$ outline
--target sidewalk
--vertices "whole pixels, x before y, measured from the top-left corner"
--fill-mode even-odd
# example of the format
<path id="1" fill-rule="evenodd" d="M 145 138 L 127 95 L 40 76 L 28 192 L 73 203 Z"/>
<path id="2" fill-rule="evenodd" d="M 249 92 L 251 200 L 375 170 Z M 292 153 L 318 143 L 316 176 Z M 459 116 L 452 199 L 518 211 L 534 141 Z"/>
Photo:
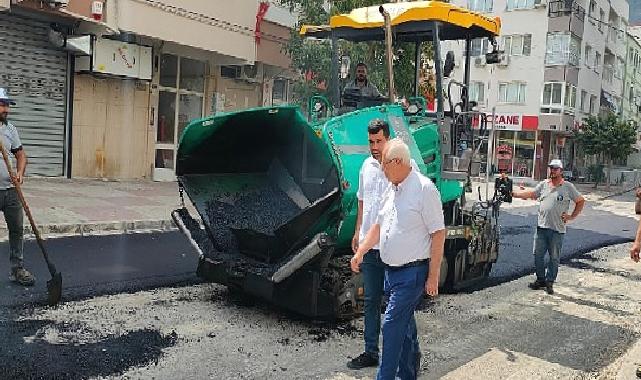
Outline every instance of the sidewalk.
<path id="1" fill-rule="evenodd" d="M 124 181 L 109 181 L 85 179 L 37 178 L 27 178 L 23 187 L 26 198 L 41 233 L 45 237 L 98 235 L 150 231 L 166 231 L 175 229 L 169 213 L 181 205 L 176 182 Z M 8 231 L 4 219 L 0 217 L 0 240 L 6 240 Z M 24 221 L 26 238 L 33 237 L 28 220 L 25 215 Z"/>
<path id="2" fill-rule="evenodd" d="M 169 213 L 181 206 L 176 182 L 126 181 L 108 181 L 87 179 L 35 178 L 27 178 L 24 185 L 25 195 L 41 233 L 46 238 L 64 236 L 79 236 L 113 234 L 153 231 L 167 231 L 176 229 Z M 602 201 L 601 197 L 608 194 L 602 187 L 595 191 L 591 185 L 578 185 L 579 189 L 593 206 L 619 214 L 633 216 L 634 191 Z M 502 204 L 505 209 L 533 206 L 535 202 L 516 199 L 512 204 Z M 468 194 L 469 199 L 477 199 L 478 185 L 485 200 L 485 183 L 473 182 L 474 194 Z M 3 218 L 0 218 L 0 241 L 7 239 L 7 229 Z M 33 238 L 27 217 L 24 221 L 26 238 Z M 186 202 L 192 215 L 198 215 L 187 198 Z M 489 197 L 493 195 L 493 183 L 489 183 Z M 613 188 L 612 192 L 620 189 Z"/>

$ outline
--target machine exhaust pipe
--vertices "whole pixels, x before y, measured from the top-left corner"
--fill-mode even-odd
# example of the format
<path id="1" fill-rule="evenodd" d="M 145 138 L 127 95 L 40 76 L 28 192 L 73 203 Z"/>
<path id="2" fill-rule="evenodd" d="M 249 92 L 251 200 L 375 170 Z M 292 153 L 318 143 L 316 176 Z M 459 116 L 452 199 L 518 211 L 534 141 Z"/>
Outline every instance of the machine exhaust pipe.
<path id="1" fill-rule="evenodd" d="M 388 80 L 388 86 L 390 103 L 395 103 L 395 86 L 394 82 L 393 61 L 393 43 L 392 38 L 391 17 L 388 11 L 385 10 L 383 6 L 379 6 L 379 11 L 382 15 L 384 19 L 385 37 L 386 52 L 387 58 Z"/>

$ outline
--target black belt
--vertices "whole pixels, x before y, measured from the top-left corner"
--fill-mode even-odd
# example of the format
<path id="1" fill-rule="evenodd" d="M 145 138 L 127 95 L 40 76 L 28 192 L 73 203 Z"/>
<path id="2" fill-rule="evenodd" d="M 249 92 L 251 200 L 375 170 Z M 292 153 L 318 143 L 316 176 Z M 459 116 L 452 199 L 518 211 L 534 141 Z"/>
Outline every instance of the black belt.
<path id="1" fill-rule="evenodd" d="M 388 265 L 386 266 L 388 269 L 395 270 L 413 267 L 421 266 L 427 264 L 429 264 L 429 259 L 423 259 L 414 261 L 398 266 L 392 266 Z"/>

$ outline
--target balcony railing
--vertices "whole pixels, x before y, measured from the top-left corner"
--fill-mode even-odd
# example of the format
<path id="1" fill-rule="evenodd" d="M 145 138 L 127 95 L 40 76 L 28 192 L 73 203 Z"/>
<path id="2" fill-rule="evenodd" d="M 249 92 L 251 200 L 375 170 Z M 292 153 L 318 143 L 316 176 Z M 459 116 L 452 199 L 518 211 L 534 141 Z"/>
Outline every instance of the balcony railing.
<path id="1" fill-rule="evenodd" d="M 548 17 L 558 17 L 574 15 L 576 17 L 581 20 L 584 20 L 585 16 L 585 9 L 577 2 L 573 0 L 555 0 L 549 2 L 548 9 Z"/>

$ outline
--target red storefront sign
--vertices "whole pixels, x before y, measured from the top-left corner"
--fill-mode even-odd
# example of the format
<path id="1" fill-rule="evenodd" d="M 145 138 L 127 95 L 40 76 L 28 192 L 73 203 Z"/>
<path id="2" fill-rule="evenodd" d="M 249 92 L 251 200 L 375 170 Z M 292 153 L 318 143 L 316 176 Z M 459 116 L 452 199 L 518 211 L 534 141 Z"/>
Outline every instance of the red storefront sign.
<path id="1" fill-rule="evenodd" d="M 517 113 L 496 113 L 494 125 L 496 130 L 527 131 L 533 131 L 538 129 L 538 116 L 524 115 Z M 493 124 L 492 121 L 492 114 L 487 114 L 487 128 L 491 129 Z M 473 127 L 478 130 L 479 123 L 478 118 L 473 119 Z"/>

